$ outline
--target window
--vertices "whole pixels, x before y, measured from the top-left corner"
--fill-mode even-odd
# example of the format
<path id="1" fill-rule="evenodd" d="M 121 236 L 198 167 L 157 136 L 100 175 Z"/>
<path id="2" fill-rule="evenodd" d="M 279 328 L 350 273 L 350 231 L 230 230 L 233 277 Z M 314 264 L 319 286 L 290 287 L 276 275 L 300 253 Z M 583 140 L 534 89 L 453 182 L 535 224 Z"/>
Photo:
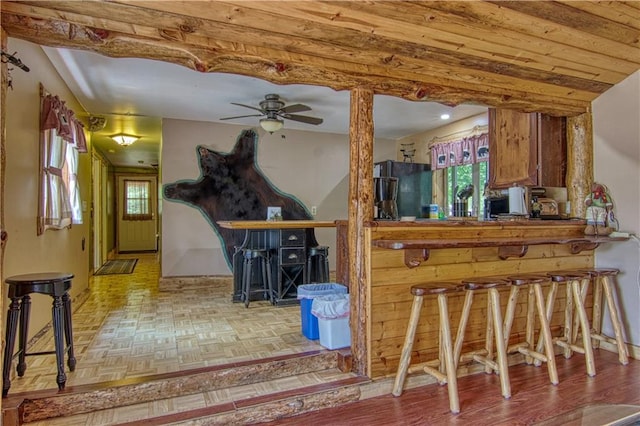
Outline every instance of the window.
<path id="1" fill-rule="evenodd" d="M 449 215 L 464 216 L 477 216 L 484 206 L 484 188 L 488 178 L 488 170 L 487 165 L 489 157 L 488 134 L 483 126 L 477 126 L 470 130 L 458 133 L 468 133 L 464 137 L 443 142 L 436 142 L 431 145 L 432 165 L 433 170 L 444 169 L 446 182 L 444 198 L 445 210 Z M 473 185 L 472 192 L 459 198 L 460 193 L 470 185 Z M 470 198 L 471 202 L 457 202 Z"/>
<path id="2" fill-rule="evenodd" d="M 124 180 L 124 187 L 123 220 L 135 221 L 152 220 L 150 193 L 150 182 L 146 180 Z"/>
<path id="3" fill-rule="evenodd" d="M 74 113 L 65 107 L 64 102 L 57 97 L 46 94 L 41 86 L 41 177 L 37 234 L 42 235 L 46 229 L 63 229 L 83 222 L 79 184 L 77 176 L 78 162 L 78 152 L 87 152 L 83 125 L 74 118 Z"/>
<path id="4" fill-rule="evenodd" d="M 471 199 L 471 203 L 467 204 L 466 211 L 468 216 L 477 216 L 479 211 L 482 211 L 484 204 L 484 189 L 485 185 L 488 181 L 487 162 L 448 167 L 446 171 L 447 204 L 452 211 L 454 203 L 456 200 L 456 187 L 458 192 L 471 183 L 474 187 L 474 191 Z M 453 215 L 453 211 L 448 212 Z"/>

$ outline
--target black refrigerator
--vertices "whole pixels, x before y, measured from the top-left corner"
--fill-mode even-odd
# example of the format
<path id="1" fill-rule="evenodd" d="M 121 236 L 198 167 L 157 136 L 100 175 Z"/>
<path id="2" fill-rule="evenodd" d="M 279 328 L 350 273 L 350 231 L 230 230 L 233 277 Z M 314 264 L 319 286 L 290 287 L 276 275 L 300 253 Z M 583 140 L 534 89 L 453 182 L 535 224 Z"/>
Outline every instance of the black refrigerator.
<path id="1" fill-rule="evenodd" d="M 429 211 L 428 207 L 432 199 L 432 174 L 429 164 L 404 162 L 388 160 L 374 164 L 374 177 L 398 177 L 397 205 L 399 217 L 405 216 L 428 217 Z"/>

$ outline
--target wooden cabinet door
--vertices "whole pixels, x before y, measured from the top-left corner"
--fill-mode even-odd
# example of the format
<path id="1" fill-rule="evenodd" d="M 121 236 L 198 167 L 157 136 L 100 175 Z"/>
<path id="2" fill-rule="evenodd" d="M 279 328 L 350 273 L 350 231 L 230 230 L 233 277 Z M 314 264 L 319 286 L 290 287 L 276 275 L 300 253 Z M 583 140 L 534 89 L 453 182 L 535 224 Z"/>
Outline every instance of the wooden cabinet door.
<path id="1" fill-rule="evenodd" d="M 537 175 L 538 154 L 537 131 L 537 121 L 535 113 L 524 113 L 508 110 L 490 108 L 489 113 L 489 187 L 494 188 L 507 188 L 516 184 L 521 185 L 534 186 L 538 184 Z"/>
<path id="2" fill-rule="evenodd" d="M 566 179 L 567 159 L 566 128 L 566 117 L 553 117 L 542 114 L 538 114 L 538 161 L 539 165 L 538 176 L 538 186 L 560 187 L 564 187 Z"/>

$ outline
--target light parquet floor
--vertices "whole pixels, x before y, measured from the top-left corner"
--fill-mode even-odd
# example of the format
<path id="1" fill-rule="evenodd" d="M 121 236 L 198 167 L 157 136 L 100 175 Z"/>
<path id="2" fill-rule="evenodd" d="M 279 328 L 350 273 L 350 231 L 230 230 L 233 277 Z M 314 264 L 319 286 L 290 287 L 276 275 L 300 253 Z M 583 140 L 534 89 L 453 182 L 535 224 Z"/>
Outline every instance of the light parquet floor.
<path id="1" fill-rule="evenodd" d="M 156 254 L 135 254 L 139 260 L 133 274 L 94 276 L 90 282 L 90 294 L 85 303 L 73 310 L 74 347 L 77 360 L 76 371 L 67 373 L 67 386 L 82 385 L 185 370 L 322 349 L 318 342 L 308 340 L 301 334 L 300 309 L 298 305 L 275 307 L 266 302 L 252 302 L 247 310 L 243 304 L 231 302 L 231 279 L 227 285 L 195 288 L 173 292 L 159 292 L 158 287 L 159 266 Z M 27 371 L 23 377 L 16 377 L 14 363 L 10 393 L 56 388 L 55 355 L 27 357 Z M 50 329 L 30 348 L 30 352 L 53 349 L 53 334 Z"/>

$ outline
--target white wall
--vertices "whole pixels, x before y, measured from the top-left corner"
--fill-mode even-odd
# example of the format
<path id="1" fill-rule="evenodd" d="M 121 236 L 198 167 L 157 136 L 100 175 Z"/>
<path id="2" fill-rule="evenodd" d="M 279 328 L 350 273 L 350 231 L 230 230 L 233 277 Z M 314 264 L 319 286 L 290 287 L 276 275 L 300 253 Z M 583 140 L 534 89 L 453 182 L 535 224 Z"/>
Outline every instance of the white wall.
<path id="1" fill-rule="evenodd" d="M 596 181 L 607 185 L 614 202 L 614 212 L 620 224 L 620 230 L 640 236 L 640 70 L 593 101 L 594 161 L 594 176 Z M 600 267 L 615 267 L 621 270 L 618 279 L 620 287 L 618 292 L 629 342 L 640 346 L 640 242 L 635 239 L 628 242 L 604 245 L 596 250 L 596 264 Z M 607 322 L 604 327 L 611 333 L 611 324 Z"/>
<path id="2" fill-rule="evenodd" d="M 40 141 L 39 137 L 40 81 L 51 94 L 57 95 L 78 115 L 84 111 L 53 67 L 40 46 L 25 41 L 8 38 L 8 51 L 17 53 L 22 62 L 30 68 L 30 72 L 25 72 L 15 67 L 11 73 L 13 89 L 7 89 L 5 191 L 2 203 L 8 236 L 2 273 L 4 278 L 19 274 L 52 271 L 70 272 L 74 274 L 71 293 L 73 298 L 88 287 L 90 228 L 88 211 L 83 212 L 84 225 L 73 225 L 71 229 L 46 231 L 43 235 L 37 236 L 37 229 Z M 33 294 L 29 329 L 31 337 L 51 320 L 51 297 Z M 79 178 L 82 200 L 90 202 L 91 179 L 90 172 L 90 154 L 79 154 Z M 84 238 L 85 250 L 81 249 Z M 5 287 L 2 293 L 7 294 Z"/>
<path id="3" fill-rule="evenodd" d="M 278 189 L 297 198 L 310 210 L 313 205 L 317 207 L 316 220 L 348 219 L 349 140 L 347 135 L 289 130 L 284 129 L 272 135 L 258 128 L 257 162 L 260 169 Z M 220 240 L 201 212 L 197 209 L 185 204 L 162 200 L 162 273 L 163 277 L 180 276 L 223 275 L 231 274 L 223 256 Z M 165 119 L 163 123 L 162 170 L 161 180 L 162 185 L 181 180 L 198 179 L 200 171 L 197 161 L 196 146 L 202 145 L 219 152 L 230 152 L 244 127 L 236 125 Z M 374 157 L 376 161 L 395 158 L 395 140 L 375 140 Z M 335 229 L 317 229 L 316 234 L 319 244 L 330 246 L 330 263 L 335 269 Z"/>

